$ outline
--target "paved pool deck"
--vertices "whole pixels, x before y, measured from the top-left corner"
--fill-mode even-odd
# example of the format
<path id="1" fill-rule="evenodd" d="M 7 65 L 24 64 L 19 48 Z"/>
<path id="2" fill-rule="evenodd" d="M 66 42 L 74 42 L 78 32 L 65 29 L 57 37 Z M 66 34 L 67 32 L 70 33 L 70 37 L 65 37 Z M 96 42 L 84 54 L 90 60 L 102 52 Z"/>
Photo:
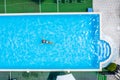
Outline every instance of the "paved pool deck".
<path id="1" fill-rule="evenodd" d="M 115 49 L 113 53 L 114 55 L 115 53 L 115 56 L 113 60 L 113 62 L 118 63 L 116 64 L 120 64 L 120 0 L 93 0 L 93 4 L 94 12 L 98 12 L 102 13 L 102 26 L 101 24 L 102 29 L 101 27 L 102 31 L 101 29 L 102 33 L 100 34 L 104 35 L 106 35 L 101 37 L 107 40 L 106 37 L 108 38 L 111 43 L 113 48 Z M 107 78 L 107 80 L 116 80 L 114 76 L 110 76 L 110 74 Z"/>

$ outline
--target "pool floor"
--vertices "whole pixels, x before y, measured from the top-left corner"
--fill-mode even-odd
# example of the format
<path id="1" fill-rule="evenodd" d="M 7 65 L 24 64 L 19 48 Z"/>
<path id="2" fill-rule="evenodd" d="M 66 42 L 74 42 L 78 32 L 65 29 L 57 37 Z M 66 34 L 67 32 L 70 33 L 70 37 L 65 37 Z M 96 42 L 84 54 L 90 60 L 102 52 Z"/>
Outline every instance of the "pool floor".
<path id="1" fill-rule="evenodd" d="M 108 43 L 102 40 L 100 40 L 100 14 L 81 14 L 75 13 L 77 14 L 38 14 L 34 15 L 30 14 L 26 15 L 14 15 L 16 14 L 10 15 L 6 15 L 0 16 L 0 53 L 1 51 L 0 58 L 1 58 L 0 63 L 0 69 L 29 69 L 52 70 L 58 70 L 69 69 L 73 70 L 80 69 L 78 70 L 95 69 L 100 69 L 100 62 L 102 62 L 108 59 L 110 55 L 110 47 Z M 42 39 L 47 41 L 51 43 L 42 43 Z"/>

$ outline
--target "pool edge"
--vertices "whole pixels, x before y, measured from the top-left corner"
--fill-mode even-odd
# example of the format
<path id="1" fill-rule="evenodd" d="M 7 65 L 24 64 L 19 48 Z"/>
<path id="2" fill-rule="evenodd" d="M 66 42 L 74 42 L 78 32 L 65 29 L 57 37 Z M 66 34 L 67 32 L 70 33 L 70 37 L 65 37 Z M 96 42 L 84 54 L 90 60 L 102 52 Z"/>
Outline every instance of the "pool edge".
<path id="1" fill-rule="evenodd" d="M 29 71 L 27 72 L 32 71 L 101 71 L 102 69 L 102 65 L 106 62 L 100 62 L 100 68 L 98 69 L 0 69 L 0 71 Z M 51 15 L 55 14 L 53 15 L 62 14 L 99 14 L 100 16 L 100 33 L 101 31 L 101 13 L 99 12 L 88 12 L 90 13 L 86 12 L 73 12 L 75 13 L 71 12 L 63 12 L 65 13 L 62 12 L 60 13 L 14 13 L 4 14 L 0 14 L 0 16 L 7 16 L 20 15 L 49 15 L 47 14 Z M 110 57 L 113 57 L 111 55 L 110 55 Z M 109 59 L 105 60 L 108 61 L 108 60 Z M 101 37 L 101 34 L 100 35 Z M 101 38 L 100 39 L 101 41 Z M 107 40 L 107 42 L 108 42 L 108 41 Z M 111 58 L 110 58 L 110 59 L 111 59 Z"/>

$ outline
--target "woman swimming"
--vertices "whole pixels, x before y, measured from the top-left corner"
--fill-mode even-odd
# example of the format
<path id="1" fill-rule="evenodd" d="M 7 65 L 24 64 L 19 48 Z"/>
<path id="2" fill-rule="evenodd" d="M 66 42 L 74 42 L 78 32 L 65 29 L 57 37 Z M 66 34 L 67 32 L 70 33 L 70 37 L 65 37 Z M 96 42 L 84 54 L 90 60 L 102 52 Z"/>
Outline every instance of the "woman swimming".
<path id="1" fill-rule="evenodd" d="M 42 43 L 48 44 L 52 44 L 53 43 L 47 40 L 42 39 Z"/>

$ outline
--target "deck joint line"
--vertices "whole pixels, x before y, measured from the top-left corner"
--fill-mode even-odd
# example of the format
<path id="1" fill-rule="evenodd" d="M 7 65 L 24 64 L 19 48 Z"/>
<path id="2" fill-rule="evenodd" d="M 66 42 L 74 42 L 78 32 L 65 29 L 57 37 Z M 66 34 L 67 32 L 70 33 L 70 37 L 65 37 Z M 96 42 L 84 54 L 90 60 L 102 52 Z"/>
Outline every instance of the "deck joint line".
<path id="1" fill-rule="evenodd" d="M 57 0 L 57 12 L 59 12 L 59 0 Z"/>
<path id="2" fill-rule="evenodd" d="M 41 13 L 42 12 L 41 9 L 41 0 L 39 0 L 39 12 Z"/>
<path id="3" fill-rule="evenodd" d="M 6 13 L 7 12 L 6 5 L 6 0 L 4 0 L 4 12 Z"/>

